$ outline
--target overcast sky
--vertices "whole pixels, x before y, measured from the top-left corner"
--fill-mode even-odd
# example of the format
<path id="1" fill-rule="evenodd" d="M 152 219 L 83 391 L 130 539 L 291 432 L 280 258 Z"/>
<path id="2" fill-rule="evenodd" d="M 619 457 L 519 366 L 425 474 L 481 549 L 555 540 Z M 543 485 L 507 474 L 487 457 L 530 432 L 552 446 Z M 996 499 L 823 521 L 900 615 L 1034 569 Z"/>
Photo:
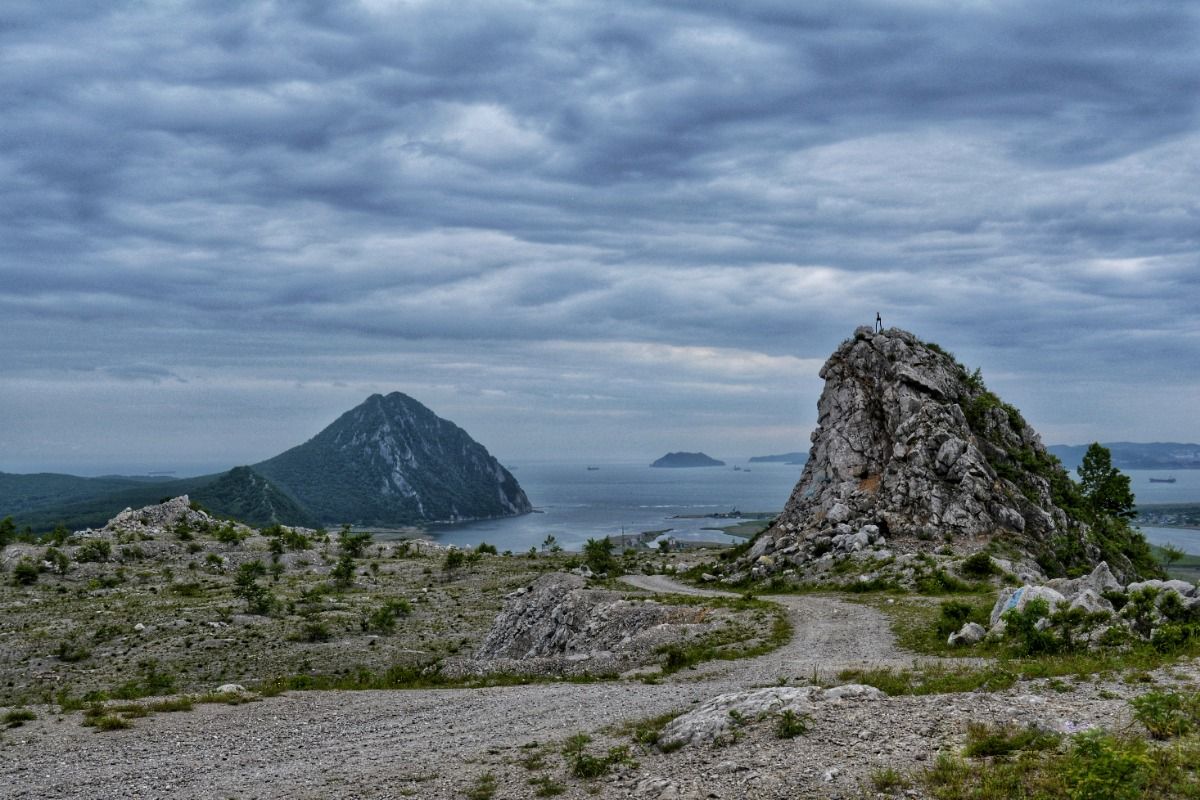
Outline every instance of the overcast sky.
<path id="1" fill-rule="evenodd" d="M 824 358 L 873 314 L 950 349 L 1028 417 L 1048 443 L 1100 440 L 1200 440 L 1200 27 L 1194 2 L 916 0 L 600 2 L 57 2 L 5 0 L 0 22 L 0 471 L 199 471 L 260 460 L 305 440 L 372 392 L 404 391 L 460 425 L 501 458 L 647 459 L 681 448 L 730 457 L 808 448 Z"/>

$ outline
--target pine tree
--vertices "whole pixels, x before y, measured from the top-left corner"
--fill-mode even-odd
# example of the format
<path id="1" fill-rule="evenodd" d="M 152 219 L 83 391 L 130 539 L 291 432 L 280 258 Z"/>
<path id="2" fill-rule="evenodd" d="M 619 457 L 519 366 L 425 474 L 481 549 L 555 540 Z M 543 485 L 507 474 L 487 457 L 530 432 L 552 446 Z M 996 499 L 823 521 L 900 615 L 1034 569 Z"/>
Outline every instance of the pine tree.
<path id="1" fill-rule="evenodd" d="M 1080 486 L 1087 501 L 1096 514 L 1126 519 L 1133 518 L 1136 513 L 1134 509 L 1134 495 L 1130 486 L 1130 478 L 1122 473 L 1112 465 L 1110 451 L 1098 443 L 1093 443 L 1088 449 L 1079 468 Z"/>

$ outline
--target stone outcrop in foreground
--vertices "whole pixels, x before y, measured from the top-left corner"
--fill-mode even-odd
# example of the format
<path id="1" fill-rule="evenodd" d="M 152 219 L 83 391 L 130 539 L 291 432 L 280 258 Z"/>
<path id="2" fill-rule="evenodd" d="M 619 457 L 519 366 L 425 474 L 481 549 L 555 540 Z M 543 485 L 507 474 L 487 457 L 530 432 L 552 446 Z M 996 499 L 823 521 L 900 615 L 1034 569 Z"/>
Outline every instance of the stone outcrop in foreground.
<path id="1" fill-rule="evenodd" d="M 512 671 L 530 674 L 609 674 L 658 663 L 658 651 L 665 646 L 713 633 L 733 617 L 723 609 L 706 606 L 675 606 L 651 600 L 627 599 L 617 592 L 587 588 L 585 578 L 574 574 L 552 573 L 508 595 L 505 606 L 475 654 L 475 671 Z"/>

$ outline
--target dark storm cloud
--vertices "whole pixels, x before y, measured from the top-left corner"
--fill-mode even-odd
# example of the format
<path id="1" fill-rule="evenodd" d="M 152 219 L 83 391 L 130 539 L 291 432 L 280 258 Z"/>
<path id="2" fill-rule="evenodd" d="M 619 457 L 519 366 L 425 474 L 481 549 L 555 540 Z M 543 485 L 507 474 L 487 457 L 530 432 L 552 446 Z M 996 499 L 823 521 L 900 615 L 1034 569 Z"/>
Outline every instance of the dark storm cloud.
<path id="1" fill-rule="evenodd" d="M 515 413 L 658 419 L 650 395 L 686 410 L 680 423 L 719 427 L 706 412 L 760 431 L 735 439 L 755 448 L 785 427 L 802 440 L 817 390 L 810 374 L 795 378 L 805 395 L 785 409 L 751 391 L 772 370 L 809 369 L 858 323 L 885 308 L 887 320 L 951 345 L 1030 406 L 1031 418 L 1059 412 L 1049 386 L 1101 372 L 1161 384 L 1162 398 L 1184 398 L 1197 387 L 1175 365 L 1197 360 L 1197 101 L 1200 83 L 1197 12 L 1185 3 L 887 2 L 435 3 L 376 1 L 360 3 L 5 4 L 0 14 L 0 306 L 9 345 L 0 355 L 5 403 L 37 383 L 86 396 L 79 379 L 170 390 L 182 406 L 206 401 L 205 386 L 238 407 L 281 386 L 321 386 L 322 408 L 337 409 L 363 390 L 417 387 L 506 434 Z M 1088 430 L 1164 436 L 1117 403 Z M 752 375 L 729 368 L 741 362 L 761 365 Z"/>

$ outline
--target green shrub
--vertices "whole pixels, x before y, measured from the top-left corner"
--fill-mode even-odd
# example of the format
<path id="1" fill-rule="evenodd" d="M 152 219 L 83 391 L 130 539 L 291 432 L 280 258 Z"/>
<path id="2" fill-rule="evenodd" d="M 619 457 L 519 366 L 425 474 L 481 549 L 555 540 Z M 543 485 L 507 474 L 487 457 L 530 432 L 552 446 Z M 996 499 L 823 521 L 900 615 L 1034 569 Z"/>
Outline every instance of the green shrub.
<path id="1" fill-rule="evenodd" d="M 584 562 L 595 574 L 604 573 L 612 577 L 618 575 L 620 571 L 620 564 L 613 554 L 613 545 L 610 538 L 606 536 L 602 539 L 588 539 L 583 548 L 583 556 Z"/>
<path id="2" fill-rule="evenodd" d="M 481 554 L 486 554 L 497 555 L 498 553 L 497 548 L 493 545 L 481 541 L 475 548 L 475 552 Z"/>
<path id="3" fill-rule="evenodd" d="M 1200 694 L 1181 694 L 1173 692 L 1152 691 L 1130 700 L 1133 707 L 1135 719 L 1144 726 L 1154 739 L 1167 739 L 1185 735 L 1195 730 L 1200 722 Z"/>
<path id="4" fill-rule="evenodd" d="M 74 663 L 85 660 L 90 657 L 91 651 L 84 646 L 80 644 L 73 638 L 70 638 L 60 641 L 53 654 L 61 661 L 65 663 Z"/>
<path id="5" fill-rule="evenodd" d="M 364 614 L 362 620 L 362 627 L 363 631 L 387 634 L 394 632 L 396 619 L 401 616 L 406 616 L 411 613 L 411 606 L 406 599 L 392 599 L 373 611 Z"/>
<path id="6" fill-rule="evenodd" d="M 805 714 L 799 714 L 791 709 L 786 709 L 777 715 L 775 730 L 776 738 L 789 739 L 807 733 L 812 718 Z"/>
<path id="7" fill-rule="evenodd" d="M 1075 737 L 1073 745 L 1064 766 L 1064 778 L 1071 798 L 1092 798 L 1108 800 L 1136 800 L 1145 797 L 1144 789 L 1152 774 L 1153 764 L 1145 743 L 1137 739 L 1120 739 L 1103 731 L 1091 731 Z"/>
<path id="8" fill-rule="evenodd" d="M 236 526 L 231 522 L 227 522 L 216 529 L 213 533 L 214 538 L 219 542 L 230 545 L 239 545 L 249 534 L 249 532 Z"/>
<path id="9" fill-rule="evenodd" d="M 108 561 L 111 555 L 111 546 L 108 541 L 96 539 L 87 542 L 80 546 L 76 553 L 76 560 L 80 562 L 103 562 Z"/>
<path id="10" fill-rule="evenodd" d="M 268 589 L 257 582 L 258 578 L 266 574 L 266 569 L 261 561 L 256 560 L 241 565 L 235 578 L 234 594 L 245 601 L 247 605 L 247 611 L 252 614 L 265 615 L 270 614 L 277 604 L 276 599 Z"/>
<path id="11" fill-rule="evenodd" d="M 354 558 L 349 552 L 343 552 L 338 561 L 331 571 L 330 575 L 333 581 L 334 585 L 341 589 L 346 589 L 353 585 L 356 572 Z"/>
<path id="12" fill-rule="evenodd" d="M 998 573 L 999 569 L 988 554 L 984 552 L 978 552 L 965 559 L 962 563 L 960 568 L 962 573 L 967 576 L 978 579 L 982 579 Z"/>
<path id="13" fill-rule="evenodd" d="M 952 593 L 961 593 L 973 591 L 974 587 L 952 576 L 943 569 L 939 568 L 927 572 L 923 572 L 915 576 L 914 587 L 920 594 L 936 595 Z"/>
<path id="14" fill-rule="evenodd" d="M 447 573 L 451 573 L 462 567 L 467 559 L 465 555 L 460 549 L 453 549 L 446 552 L 442 565 L 442 570 Z"/>
<path id="15" fill-rule="evenodd" d="M 623 763 L 632 763 L 627 746 L 612 747 L 604 756 L 595 756 L 587 753 L 587 746 L 592 740 L 587 734 L 580 733 L 569 737 L 562 751 L 567 759 L 571 774 L 578 778 L 591 779 L 603 776 L 615 765 Z"/>
<path id="16" fill-rule="evenodd" d="M 949 635 L 958 631 L 968 622 L 978 622 L 986 627 L 988 615 L 987 611 L 957 600 L 948 600 L 940 604 L 939 616 L 936 623 L 936 633 L 943 642 Z"/>
<path id="17" fill-rule="evenodd" d="M 289 637 L 289 640 L 310 643 L 323 642 L 331 640 L 333 635 L 330 629 L 322 622 L 314 620 L 309 620 L 304 623 L 299 632 Z"/>
<path id="18" fill-rule="evenodd" d="M 1037 622 L 1041 619 L 1049 616 L 1049 606 L 1046 600 L 1039 597 L 1027 603 L 1023 610 L 1012 609 L 1006 612 L 1003 617 L 1006 622 L 1005 636 L 1016 653 L 1023 656 L 1031 656 L 1056 653 L 1060 648 L 1060 642 L 1050 630 L 1037 628 Z"/>
<path id="19" fill-rule="evenodd" d="M 29 558 L 21 558 L 13 568 L 12 575 L 12 584 L 18 586 L 28 586 L 36 583 L 40 573 L 40 566 Z"/>
<path id="20" fill-rule="evenodd" d="M 70 557 L 56 547 L 48 547 L 43 555 L 43 561 L 51 564 L 51 569 L 56 573 L 61 575 L 67 573 L 70 568 Z"/>
<path id="21" fill-rule="evenodd" d="M 355 558 L 360 557 L 363 553 L 366 547 L 372 540 L 371 534 L 367 532 L 352 533 L 350 527 L 351 526 L 345 525 L 340 532 L 338 539 L 341 552 Z"/>

